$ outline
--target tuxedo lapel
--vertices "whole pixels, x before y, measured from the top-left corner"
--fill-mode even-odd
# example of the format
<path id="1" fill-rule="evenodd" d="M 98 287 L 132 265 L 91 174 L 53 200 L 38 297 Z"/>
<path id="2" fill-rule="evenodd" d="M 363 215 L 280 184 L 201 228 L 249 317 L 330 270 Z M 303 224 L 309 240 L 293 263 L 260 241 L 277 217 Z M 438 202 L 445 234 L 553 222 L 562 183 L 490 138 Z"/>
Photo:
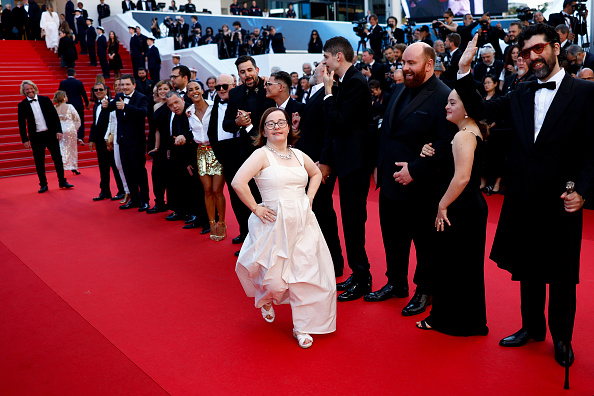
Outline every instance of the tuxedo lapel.
<path id="1" fill-rule="evenodd" d="M 524 84 L 523 90 L 520 94 L 520 103 L 523 131 L 517 131 L 522 141 L 527 148 L 532 148 L 534 144 L 534 115 L 535 93 L 529 86 L 528 84 Z"/>
<path id="2" fill-rule="evenodd" d="M 535 144 L 537 144 L 541 141 L 547 138 L 547 137 L 554 129 L 554 128 L 562 118 L 565 111 L 570 102 L 570 94 L 573 83 L 573 78 L 566 74 L 548 110 L 537 138 Z"/>
<path id="3" fill-rule="evenodd" d="M 428 99 L 434 91 L 437 80 L 436 78 L 435 80 L 428 83 L 410 102 L 402 111 L 401 113 L 396 116 L 398 117 L 395 122 L 392 127 L 392 131 L 394 131 L 399 123 L 411 114 L 411 113 Z"/>
<path id="4" fill-rule="evenodd" d="M 388 112 L 389 116 L 389 124 L 390 126 L 394 125 L 394 121 L 395 111 L 397 104 L 401 99 L 401 97 L 404 91 L 404 84 L 402 84 L 401 88 L 398 93 L 394 96 L 391 102 L 386 110 Z"/>
<path id="5" fill-rule="evenodd" d="M 307 115 L 307 110 L 312 107 L 314 103 L 318 101 L 318 100 L 325 92 L 324 87 L 318 89 L 317 92 L 306 100 L 305 109 L 304 107 L 305 111 L 304 111 Z"/>

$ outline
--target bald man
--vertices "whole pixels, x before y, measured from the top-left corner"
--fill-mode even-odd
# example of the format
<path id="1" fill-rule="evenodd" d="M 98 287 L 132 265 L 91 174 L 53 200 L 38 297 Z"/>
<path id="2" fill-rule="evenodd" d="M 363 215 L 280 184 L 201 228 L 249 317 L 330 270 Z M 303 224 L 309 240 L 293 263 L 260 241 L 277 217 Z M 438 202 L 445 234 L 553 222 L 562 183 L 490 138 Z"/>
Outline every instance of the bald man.
<path id="1" fill-rule="evenodd" d="M 583 68 L 579 73 L 578 77 L 583 80 L 594 81 L 594 72 L 592 69 L 588 68 Z"/>
<path id="2" fill-rule="evenodd" d="M 384 116 L 375 177 L 380 190 L 379 204 L 380 220 L 386 257 L 388 283 L 381 289 L 365 296 L 365 301 L 382 301 L 394 297 L 403 298 L 409 296 L 408 277 L 409 253 L 413 241 L 416 249 L 417 262 L 414 282 L 417 286 L 415 294 L 401 313 L 406 316 L 420 314 L 431 304 L 433 291 L 431 266 L 434 259 L 435 241 L 434 219 L 440 196 L 437 175 L 437 164 L 445 154 L 452 149 L 448 147 L 456 130 L 454 124 L 447 122 L 445 108 L 450 89 L 434 75 L 435 51 L 426 43 L 415 43 L 408 47 L 403 54 L 403 64 L 404 84 L 397 84 Z M 440 147 L 442 157 L 423 158 L 418 155 L 427 141 Z"/>

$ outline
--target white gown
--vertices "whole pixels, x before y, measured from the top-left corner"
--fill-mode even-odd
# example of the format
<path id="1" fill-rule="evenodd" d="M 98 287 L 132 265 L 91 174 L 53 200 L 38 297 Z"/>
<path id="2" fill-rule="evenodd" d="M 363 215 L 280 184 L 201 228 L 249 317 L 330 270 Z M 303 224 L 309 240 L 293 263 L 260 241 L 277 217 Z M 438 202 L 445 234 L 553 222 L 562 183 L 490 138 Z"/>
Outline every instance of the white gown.
<path id="1" fill-rule="evenodd" d="M 67 103 L 67 112 L 62 115 L 59 114 L 62 130 L 62 138 L 59 143 L 64 167 L 64 170 L 78 170 L 78 140 L 77 135 L 81 122 L 79 115 L 75 108 L 71 105 Z"/>
<path id="2" fill-rule="evenodd" d="M 58 15 L 55 11 L 51 14 L 47 11 L 42 13 L 40 24 L 40 27 L 45 30 L 45 37 L 46 45 L 48 49 L 57 48 L 59 43 L 59 19 Z"/>
<path id="3" fill-rule="evenodd" d="M 308 182 L 308 175 L 303 165 L 303 155 L 298 149 L 291 149 L 302 165 L 297 167 L 280 166 L 269 149 L 263 148 L 271 165 L 257 174 L 255 180 L 263 200 L 262 205 L 276 212 L 276 221 L 264 224 L 254 213 L 249 217 L 249 231 L 239 255 L 235 270 L 248 297 L 255 297 L 256 309 L 270 302 L 277 304 L 291 304 L 294 327 L 299 332 L 314 334 L 330 333 L 336 331 L 336 283 L 331 255 L 305 192 L 305 188 Z"/>

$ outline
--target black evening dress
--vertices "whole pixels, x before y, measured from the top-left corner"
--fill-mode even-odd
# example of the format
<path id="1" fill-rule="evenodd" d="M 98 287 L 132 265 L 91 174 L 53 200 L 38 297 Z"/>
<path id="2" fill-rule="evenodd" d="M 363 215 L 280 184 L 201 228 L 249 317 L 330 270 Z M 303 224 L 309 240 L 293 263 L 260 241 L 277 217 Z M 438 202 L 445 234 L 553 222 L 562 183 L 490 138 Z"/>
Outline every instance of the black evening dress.
<path id="1" fill-rule="evenodd" d="M 121 58 L 119 54 L 119 42 L 115 41 L 117 42 L 110 43 L 108 48 L 108 52 L 111 56 L 111 54 L 115 54 L 116 55 L 112 58 L 114 59 L 109 59 L 109 69 L 112 71 L 117 71 L 122 69 L 123 67 Z"/>
<path id="2" fill-rule="evenodd" d="M 488 331 L 485 301 L 484 272 L 484 262 L 487 218 L 488 210 L 486 202 L 480 190 L 481 166 L 486 149 L 483 141 L 478 135 L 470 181 L 461 194 L 448 208 L 447 215 L 452 225 L 445 225 L 445 231 L 438 232 L 437 239 L 438 258 L 434 267 L 435 282 L 432 311 L 425 322 L 434 329 L 443 333 L 455 336 L 487 335 Z M 452 179 L 455 170 L 452 152 L 446 162 L 442 182 L 442 192 L 445 193 Z M 462 131 L 458 133 L 472 133 Z"/>

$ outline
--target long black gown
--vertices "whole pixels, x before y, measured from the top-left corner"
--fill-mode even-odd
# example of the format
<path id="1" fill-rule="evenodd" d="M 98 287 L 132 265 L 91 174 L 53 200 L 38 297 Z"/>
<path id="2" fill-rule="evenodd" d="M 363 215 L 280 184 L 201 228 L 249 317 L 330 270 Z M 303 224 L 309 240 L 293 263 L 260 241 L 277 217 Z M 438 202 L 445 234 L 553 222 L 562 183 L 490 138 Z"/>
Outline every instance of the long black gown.
<path id="1" fill-rule="evenodd" d="M 470 181 L 461 194 L 448 208 L 447 215 L 452 225 L 445 225 L 445 231 L 438 232 L 437 239 L 438 259 L 434 267 L 435 283 L 432 311 L 426 321 L 432 328 L 443 333 L 456 336 L 486 335 L 488 331 L 486 315 L 484 277 L 484 262 L 487 216 L 488 212 L 487 204 L 480 190 L 481 165 L 485 154 L 485 144 L 478 135 Z M 455 170 L 452 152 L 444 169 L 442 183 L 442 194 L 446 191 L 452 179 Z"/>

